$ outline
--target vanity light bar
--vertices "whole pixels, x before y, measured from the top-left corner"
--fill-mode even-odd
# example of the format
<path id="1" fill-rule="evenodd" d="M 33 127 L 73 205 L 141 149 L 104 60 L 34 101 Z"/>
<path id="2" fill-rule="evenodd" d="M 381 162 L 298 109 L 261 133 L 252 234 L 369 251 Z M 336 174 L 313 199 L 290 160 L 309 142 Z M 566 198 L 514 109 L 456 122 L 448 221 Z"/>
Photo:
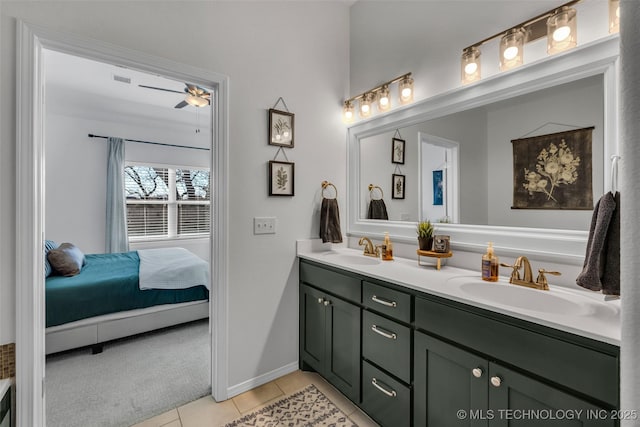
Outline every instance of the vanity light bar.
<path id="1" fill-rule="evenodd" d="M 354 122 L 355 116 L 355 104 L 358 100 L 358 109 L 360 117 L 365 118 L 370 117 L 373 112 L 373 104 L 377 105 L 378 111 L 383 112 L 388 111 L 391 107 L 391 99 L 389 86 L 398 82 L 399 100 L 400 104 L 406 104 L 413 101 L 413 79 L 411 73 L 407 73 L 351 98 L 345 100 L 343 104 L 343 122 L 348 123 Z"/>
<path id="2" fill-rule="evenodd" d="M 547 48 L 547 53 L 552 54 L 572 48 L 577 45 L 577 38 L 576 11 L 572 6 L 582 0 L 572 0 L 558 7 L 532 18 L 506 30 L 500 32 L 463 49 L 461 60 L 461 81 L 464 85 L 481 79 L 480 57 L 480 46 L 500 36 L 500 70 L 505 71 L 524 64 L 523 53 L 524 44 L 547 36 L 548 41 Z M 620 0 L 610 0 L 611 2 Z"/>

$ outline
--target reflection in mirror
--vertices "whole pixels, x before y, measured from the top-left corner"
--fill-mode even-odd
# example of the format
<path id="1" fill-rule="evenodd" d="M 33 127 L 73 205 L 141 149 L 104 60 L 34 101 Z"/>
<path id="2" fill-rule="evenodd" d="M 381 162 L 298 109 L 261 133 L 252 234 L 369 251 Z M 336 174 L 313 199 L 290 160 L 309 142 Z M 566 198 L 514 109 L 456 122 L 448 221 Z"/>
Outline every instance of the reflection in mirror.
<path id="1" fill-rule="evenodd" d="M 392 173 L 400 173 L 406 176 L 405 199 L 385 199 L 389 220 L 415 222 L 426 218 L 436 223 L 448 219 L 455 224 L 492 225 L 577 230 L 588 230 L 592 211 L 511 209 L 515 182 L 511 140 L 593 126 L 592 159 L 583 159 L 592 162 L 592 185 L 595 201 L 602 194 L 604 187 L 604 77 L 600 74 L 465 111 L 459 112 L 398 129 L 402 139 L 406 140 L 405 164 L 393 165 L 391 157 L 392 140 L 396 129 L 365 137 L 360 139 L 360 219 L 366 219 L 369 200 L 368 184 L 380 185 L 385 194 L 391 194 Z M 443 187 L 442 202 L 434 196 L 434 174 L 441 170 Z M 459 159 L 454 162 L 454 152 Z"/>

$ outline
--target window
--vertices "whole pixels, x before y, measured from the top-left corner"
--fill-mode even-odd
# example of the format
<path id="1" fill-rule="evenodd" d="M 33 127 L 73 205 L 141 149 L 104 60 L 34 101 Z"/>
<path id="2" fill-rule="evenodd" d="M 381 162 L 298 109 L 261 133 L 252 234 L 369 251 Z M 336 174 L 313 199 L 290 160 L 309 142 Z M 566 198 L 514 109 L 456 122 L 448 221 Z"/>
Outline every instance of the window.
<path id="1" fill-rule="evenodd" d="M 125 191 L 127 211 L 127 225 L 129 237 L 134 239 L 144 237 L 169 238 L 209 234 L 210 228 L 210 172 L 206 169 L 165 167 L 135 164 L 125 166 Z"/>

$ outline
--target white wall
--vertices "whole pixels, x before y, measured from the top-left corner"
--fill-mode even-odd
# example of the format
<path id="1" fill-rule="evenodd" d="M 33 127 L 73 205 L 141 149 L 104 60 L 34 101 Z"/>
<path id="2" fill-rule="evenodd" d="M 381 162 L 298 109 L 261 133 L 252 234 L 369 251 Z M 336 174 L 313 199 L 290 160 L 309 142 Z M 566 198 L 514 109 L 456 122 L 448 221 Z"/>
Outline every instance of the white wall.
<path id="1" fill-rule="evenodd" d="M 189 127 L 180 128 L 167 123 L 159 123 L 143 118 L 128 123 L 115 117 L 99 120 L 82 117 L 78 114 L 70 115 L 54 113 L 59 98 L 48 97 L 45 121 L 45 224 L 46 238 L 59 242 L 73 242 L 85 253 L 103 253 L 105 248 L 107 143 L 105 139 L 87 137 L 89 133 L 107 136 L 113 136 L 157 142 L 162 141 L 188 145 L 194 131 Z M 205 151 L 142 144 L 128 142 L 125 147 L 125 159 L 129 161 L 179 166 L 209 167 L 209 158 Z M 164 242 L 164 246 L 181 246 L 185 243 L 200 256 L 208 260 L 208 239 L 199 239 L 200 243 L 175 241 Z M 207 135 L 197 136 L 207 141 Z M 133 245 L 132 250 L 141 246 Z"/>
<path id="2" fill-rule="evenodd" d="M 15 17 L 55 29 L 75 33 L 224 74 L 230 77 L 230 124 L 229 289 L 229 385 L 234 386 L 297 361 L 298 303 L 295 239 L 317 237 L 319 228 L 318 206 L 322 179 L 331 180 L 339 190 L 339 204 L 345 206 L 345 130 L 340 117 L 340 100 L 346 96 L 349 65 L 349 6 L 343 2 L 188 2 L 149 2 L 71 1 L 13 2 L 3 1 L 0 5 L 2 28 L 0 99 L 1 149 L 0 186 L 3 200 L 1 208 L 0 277 L 2 323 L 0 327 L 0 343 L 15 341 L 15 258 L 13 254 L 16 239 L 14 206 L 15 148 Z M 267 112 L 281 95 L 296 117 L 296 146 L 286 154 L 296 165 L 295 198 L 268 198 L 267 193 L 267 163 L 275 156 L 276 148 L 267 144 Z M 255 236 L 251 233 L 253 216 L 274 216 L 278 218 L 278 234 Z"/>
<path id="3" fill-rule="evenodd" d="M 460 59 L 463 49 L 496 33 L 509 28 L 556 7 L 563 2 L 555 0 L 484 1 L 470 0 L 430 0 L 426 1 L 359 1 L 353 5 L 350 18 L 351 50 L 350 72 L 351 96 L 355 95 L 408 72 L 413 72 L 415 95 L 414 100 L 424 99 L 460 87 Z M 574 6 L 577 10 L 578 44 L 584 44 L 608 35 L 608 2 L 604 0 L 584 0 Z M 494 41 L 482 46 L 481 51 L 483 79 L 498 73 L 498 43 Z M 523 54 L 525 63 L 546 57 L 546 37 L 525 45 Z M 458 16 L 473 17 L 472 25 L 457 22 Z"/>

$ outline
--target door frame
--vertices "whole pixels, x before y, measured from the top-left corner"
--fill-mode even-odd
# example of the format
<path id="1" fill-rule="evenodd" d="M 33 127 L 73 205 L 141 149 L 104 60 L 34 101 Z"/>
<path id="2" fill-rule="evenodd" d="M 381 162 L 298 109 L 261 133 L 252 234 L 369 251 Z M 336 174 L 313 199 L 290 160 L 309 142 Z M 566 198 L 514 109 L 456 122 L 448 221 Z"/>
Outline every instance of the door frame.
<path id="1" fill-rule="evenodd" d="M 228 207 L 229 161 L 228 146 L 229 78 L 223 75 L 97 40 L 52 30 L 45 27 L 17 21 L 16 133 L 16 377 L 16 418 L 21 426 L 45 426 L 45 399 L 44 392 L 45 362 L 44 239 L 44 80 L 42 52 L 44 48 L 156 74 L 217 89 L 217 95 L 212 103 L 211 164 L 214 169 L 212 211 L 213 224 L 210 242 L 212 284 L 209 305 L 211 344 L 211 381 L 213 399 L 220 401 L 228 399 L 228 321 L 227 306 L 228 284 Z"/>

